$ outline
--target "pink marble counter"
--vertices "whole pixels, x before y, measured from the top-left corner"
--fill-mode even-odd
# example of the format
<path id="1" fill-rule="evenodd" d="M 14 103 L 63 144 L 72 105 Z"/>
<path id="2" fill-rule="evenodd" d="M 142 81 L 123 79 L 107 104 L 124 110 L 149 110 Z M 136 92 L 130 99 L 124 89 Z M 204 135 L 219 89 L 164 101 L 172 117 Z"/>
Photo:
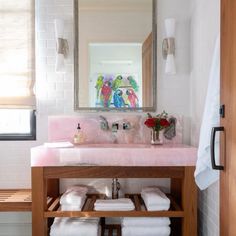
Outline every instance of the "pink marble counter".
<path id="1" fill-rule="evenodd" d="M 194 147 L 178 144 L 151 145 L 147 144 L 89 144 L 85 145 L 80 145 L 69 148 L 50 148 L 43 146 L 39 146 L 31 149 L 31 166 L 62 166 L 85 165 L 115 166 L 195 166 L 197 157 L 197 149 Z"/>

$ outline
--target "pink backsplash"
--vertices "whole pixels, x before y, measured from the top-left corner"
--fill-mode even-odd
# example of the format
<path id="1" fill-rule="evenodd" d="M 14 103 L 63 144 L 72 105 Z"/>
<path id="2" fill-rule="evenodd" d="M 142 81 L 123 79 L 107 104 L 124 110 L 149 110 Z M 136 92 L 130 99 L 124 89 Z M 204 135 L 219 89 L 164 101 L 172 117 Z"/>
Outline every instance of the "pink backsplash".
<path id="1" fill-rule="evenodd" d="M 48 142 L 68 141 L 73 142 L 73 138 L 77 131 L 77 124 L 80 123 L 81 127 L 81 131 L 83 131 L 86 137 L 85 143 L 112 143 L 112 136 L 111 127 L 112 123 L 119 123 L 119 129 L 116 134 L 115 133 L 117 142 L 122 144 L 135 143 L 150 143 L 150 134 L 151 130 L 146 127 L 144 123 L 146 116 L 138 115 L 121 115 L 116 114 L 110 115 L 103 115 L 107 119 L 110 128 L 107 132 L 100 129 L 100 120 L 99 115 L 76 116 L 53 116 L 49 117 L 48 124 Z M 171 140 L 164 139 L 164 143 L 170 143 L 177 144 L 182 143 L 182 118 L 177 117 L 176 137 Z M 130 122 L 132 127 L 130 130 L 123 130 L 122 127 L 123 122 Z"/>

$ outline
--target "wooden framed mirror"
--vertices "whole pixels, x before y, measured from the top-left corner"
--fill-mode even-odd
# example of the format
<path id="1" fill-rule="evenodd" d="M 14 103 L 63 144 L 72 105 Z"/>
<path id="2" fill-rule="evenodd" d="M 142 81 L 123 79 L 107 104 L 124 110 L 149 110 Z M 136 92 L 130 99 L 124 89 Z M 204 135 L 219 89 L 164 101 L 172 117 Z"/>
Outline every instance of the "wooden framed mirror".
<path id="1" fill-rule="evenodd" d="M 75 89 L 74 100 L 75 110 L 80 111 L 155 111 L 156 107 L 156 87 L 157 73 L 156 69 L 157 53 L 157 33 L 156 10 L 156 0 L 74 0 L 74 10 L 75 60 L 74 81 Z"/>

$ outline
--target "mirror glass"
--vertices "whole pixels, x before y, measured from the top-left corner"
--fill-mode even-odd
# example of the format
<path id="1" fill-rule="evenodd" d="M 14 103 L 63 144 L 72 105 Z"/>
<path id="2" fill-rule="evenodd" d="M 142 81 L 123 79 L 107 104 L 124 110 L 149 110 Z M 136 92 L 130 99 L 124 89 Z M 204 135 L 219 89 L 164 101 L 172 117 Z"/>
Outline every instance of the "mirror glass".
<path id="1" fill-rule="evenodd" d="M 75 18 L 75 110 L 130 110 L 153 111 L 156 109 L 156 27 L 155 0 L 75 0 L 74 4 L 75 10 L 74 14 Z"/>

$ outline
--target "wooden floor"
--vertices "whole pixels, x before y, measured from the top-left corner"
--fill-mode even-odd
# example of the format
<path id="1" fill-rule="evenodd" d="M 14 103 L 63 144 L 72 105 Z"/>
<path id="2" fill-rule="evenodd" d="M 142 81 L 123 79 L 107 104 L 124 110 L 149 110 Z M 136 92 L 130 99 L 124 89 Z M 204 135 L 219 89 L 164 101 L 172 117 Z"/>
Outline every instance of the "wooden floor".
<path id="1" fill-rule="evenodd" d="M 12 211 L 16 212 L 25 211 L 31 211 L 32 200 L 31 199 L 31 190 L 29 189 L 8 189 L 2 190 L 1 188 L 0 193 L 0 212 L 5 212 Z"/>

